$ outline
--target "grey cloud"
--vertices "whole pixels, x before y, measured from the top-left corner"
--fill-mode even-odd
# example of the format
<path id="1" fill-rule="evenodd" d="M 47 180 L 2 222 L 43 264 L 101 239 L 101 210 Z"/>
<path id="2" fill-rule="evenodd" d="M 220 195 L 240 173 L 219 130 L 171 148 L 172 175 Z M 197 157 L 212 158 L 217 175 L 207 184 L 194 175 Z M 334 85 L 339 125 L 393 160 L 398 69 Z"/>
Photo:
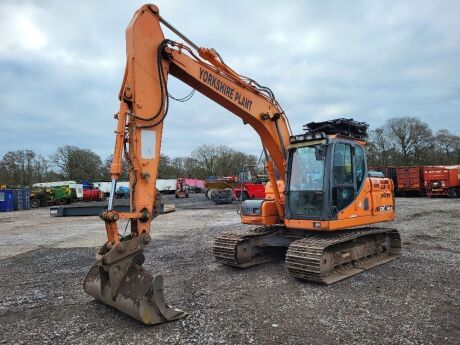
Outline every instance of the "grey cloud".
<path id="1" fill-rule="evenodd" d="M 287 3 L 272 1 L 257 2 L 239 1 L 158 1 L 161 14 L 199 45 L 216 48 L 228 64 L 244 75 L 250 76 L 273 90 L 289 117 L 294 132 L 298 132 L 306 122 L 328 119 L 337 116 L 350 115 L 376 126 L 382 125 L 388 117 L 404 115 L 418 116 L 435 130 L 443 128 L 460 133 L 460 119 L 458 112 L 460 101 L 460 27 L 457 23 L 460 3 L 456 1 L 411 1 L 399 2 L 377 1 L 291 1 Z M 80 1 L 75 3 L 54 0 L 30 1 L 7 1 L 0 3 L 0 101 L 2 105 L 2 134 L 0 138 L 0 155 L 10 150 L 28 147 L 45 154 L 51 153 L 58 145 L 70 144 L 93 149 L 104 157 L 112 151 L 114 122 L 112 115 L 117 109 L 117 96 L 124 66 L 124 31 L 134 12 L 144 2 L 138 1 L 116 1 L 108 2 Z M 259 139 L 252 129 L 217 105 L 197 93 L 189 103 L 179 104 L 172 101 L 164 132 L 163 152 L 172 156 L 185 155 L 202 143 L 225 144 L 248 153 L 258 154 L 261 148 Z M 171 80 L 171 93 L 178 96 L 186 95 L 191 88 Z"/>

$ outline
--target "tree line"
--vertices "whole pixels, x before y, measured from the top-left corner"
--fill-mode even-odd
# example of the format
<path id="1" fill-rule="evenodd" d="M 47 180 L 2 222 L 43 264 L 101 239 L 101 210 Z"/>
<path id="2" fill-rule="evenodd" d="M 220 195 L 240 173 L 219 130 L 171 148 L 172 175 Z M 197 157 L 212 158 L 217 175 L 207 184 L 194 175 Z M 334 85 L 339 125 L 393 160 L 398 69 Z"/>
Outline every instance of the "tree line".
<path id="1" fill-rule="evenodd" d="M 57 148 L 56 152 L 46 157 L 29 149 L 6 152 L 0 161 L 0 185 L 15 185 L 30 186 L 35 183 L 65 180 L 73 180 L 106 181 L 110 180 L 110 167 L 112 160 L 112 154 L 104 160 L 92 150 L 66 145 Z M 256 157 L 232 149 L 225 145 L 205 145 L 195 148 L 189 157 L 178 157 L 172 158 L 163 154 L 160 157 L 159 173 L 158 178 L 167 178 L 190 177 L 204 179 L 210 176 L 223 176 L 234 175 L 245 165 L 255 165 L 257 161 Z M 123 159 L 123 169 L 121 179 L 128 180 L 128 168 L 126 163 Z"/>
<path id="2" fill-rule="evenodd" d="M 415 117 L 398 117 L 390 119 L 381 127 L 369 131 L 367 150 L 368 166 L 439 165 L 460 164 L 460 137 L 446 129 L 442 129 L 434 133 L 427 124 Z M 112 160 L 112 155 L 103 160 L 94 151 L 73 146 L 66 145 L 60 147 L 51 155 L 47 157 L 28 149 L 7 152 L 0 161 L 0 184 L 29 186 L 34 183 L 64 180 L 76 180 L 105 181 L 110 180 L 110 167 Z M 225 145 L 210 145 L 204 144 L 193 150 L 190 156 L 172 158 L 164 154 L 160 156 L 159 178 L 167 178 L 190 177 L 204 179 L 209 176 L 223 176 L 234 175 L 245 165 L 256 165 L 258 161 L 256 155 L 249 155 L 232 149 Z M 122 179 L 128 179 L 127 164 L 123 163 Z"/>
<path id="3" fill-rule="evenodd" d="M 368 140 L 367 151 L 368 162 L 369 166 L 400 166 L 423 165 L 445 165 L 460 164 L 460 136 L 452 133 L 446 129 L 441 129 L 434 133 L 426 123 L 415 117 L 397 117 L 388 119 L 383 126 L 370 131 Z"/>

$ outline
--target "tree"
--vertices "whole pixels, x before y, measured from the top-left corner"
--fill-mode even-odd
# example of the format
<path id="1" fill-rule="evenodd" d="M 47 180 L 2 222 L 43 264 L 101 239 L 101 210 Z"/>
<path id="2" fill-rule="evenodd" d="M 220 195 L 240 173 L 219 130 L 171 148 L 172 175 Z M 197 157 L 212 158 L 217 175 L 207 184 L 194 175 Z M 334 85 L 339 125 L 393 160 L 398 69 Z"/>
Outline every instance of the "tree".
<path id="1" fill-rule="evenodd" d="M 103 178 L 104 174 L 104 168 L 100 157 L 94 152 L 87 149 L 83 149 L 73 146 L 66 145 L 58 148 L 55 153 L 51 158 L 53 162 L 65 179 L 80 181 L 86 179 L 93 180 L 99 180 Z"/>
<path id="2" fill-rule="evenodd" d="M 396 117 L 388 120 L 381 130 L 383 130 L 383 134 L 388 140 L 391 149 L 394 149 L 397 155 L 394 160 L 394 163 L 401 165 L 424 164 L 427 160 L 427 153 L 434 148 L 434 142 L 432 132 L 428 125 L 417 118 L 413 117 Z"/>
<path id="3" fill-rule="evenodd" d="M 249 155 L 227 148 L 218 159 L 216 165 L 216 174 L 220 176 L 232 175 L 236 174 L 241 170 L 243 166 L 248 165 L 257 165 L 257 158 L 253 155 Z"/>
<path id="4" fill-rule="evenodd" d="M 103 179 L 106 180 L 111 180 L 111 172 L 110 172 L 113 159 L 113 154 L 110 154 L 105 160 L 103 166 Z M 120 180 L 128 180 L 129 178 L 129 171 L 128 164 L 124 158 L 124 155 L 122 158 L 122 169 L 120 177 Z"/>
<path id="5" fill-rule="evenodd" d="M 446 129 L 442 129 L 437 131 L 435 135 L 435 144 L 438 151 L 439 151 L 438 160 L 440 164 L 458 163 L 458 155 L 456 158 L 456 154 L 460 149 L 460 136 L 451 133 Z"/>
<path id="6" fill-rule="evenodd" d="M 193 177 L 201 179 L 206 179 L 207 175 L 205 170 L 202 168 L 197 160 L 191 157 L 183 157 L 183 161 L 184 173 L 182 176 L 189 177 Z"/>
<path id="7" fill-rule="evenodd" d="M 245 165 L 254 165 L 258 162 L 254 155 L 249 155 L 236 151 L 225 145 L 205 145 L 200 146 L 192 152 L 192 157 L 195 161 L 196 167 L 200 172 L 204 172 L 205 176 L 226 176 L 235 174 Z"/>
<path id="8" fill-rule="evenodd" d="M 51 162 L 47 159 L 41 155 L 38 155 L 34 161 L 34 183 L 48 182 L 51 181 L 58 180 L 60 177 L 57 173 L 51 170 Z"/>
<path id="9" fill-rule="evenodd" d="M 35 152 L 27 149 L 27 150 L 10 151 L 5 154 L 2 159 L 0 163 L 0 168 L 2 172 L 1 179 L 7 184 L 18 185 L 22 185 L 27 186 L 33 184 L 34 176 Z"/>
<path id="10" fill-rule="evenodd" d="M 214 175 L 215 173 L 215 167 L 217 159 L 226 148 L 225 145 L 217 145 L 219 146 L 213 145 L 203 144 L 192 151 L 191 157 L 195 159 L 198 164 L 205 172 L 207 176 Z"/>

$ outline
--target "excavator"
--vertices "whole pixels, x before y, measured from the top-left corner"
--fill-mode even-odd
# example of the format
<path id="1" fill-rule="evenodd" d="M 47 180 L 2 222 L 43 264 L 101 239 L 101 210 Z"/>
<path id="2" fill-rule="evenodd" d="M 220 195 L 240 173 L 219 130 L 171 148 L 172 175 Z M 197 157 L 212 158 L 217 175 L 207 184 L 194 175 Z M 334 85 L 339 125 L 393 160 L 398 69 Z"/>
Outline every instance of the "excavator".
<path id="1" fill-rule="evenodd" d="M 111 167 L 112 185 L 107 209 L 99 215 L 105 224 L 107 242 L 98 249 L 95 262 L 84 279 L 84 290 L 97 300 L 113 307 L 146 324 L 156 324 L 186 317 L 186 312 L 167 305 L 164 296 L 162 275 L 153 275 L 141 266 L 145 259 L 143 250 L 151 241 L 151 222 L 159 213 L 159 194 L 155 186 L 157 177 L 164 120 L 168 111 L 168 76 L 172 75 L 240 118 L 255 130 L 262 142 L 268 181 L 265 187 L 267 196 L 262 200 L 244 200 L 240 214 L 242 223 L 253 225 L 244 233 L 223 233 L 214 240 L 212 251 L 215 259 L 223 264 L 243 268 L 285 258 L 286 269 L 293 277 L 310 282 L 331 284 L 397 258 L 400 254 L 401 240 L 397 230 L 376 225 L 395 218 L 395 206 L 392 180 L 385 178 L 368 177 L 365 150 L 366 124 L 348 119 L 308 123 L 303 134 L 292 135 L 288 118 L 271 90 L 248 77 L 241 75 L 227 65 L 216 50 L 199 47 L 162 17 L 157 6 L 148 4 L 137 10 L 126 31 L 127 60 L 119 94 L 120 106 L 116 115 L 115 148 Z M 130 212 L 117 212 L 113 207 L 117 180 L 121 177 L 122 154 L 128 164 L 130 181 Z M 118 220 L 126 220 L 130 226 L 130 233 L 124 237 L 118 232 Z M 176 34 L 183 42 L 177 42 L 164 37 L 162 25 Z"/>

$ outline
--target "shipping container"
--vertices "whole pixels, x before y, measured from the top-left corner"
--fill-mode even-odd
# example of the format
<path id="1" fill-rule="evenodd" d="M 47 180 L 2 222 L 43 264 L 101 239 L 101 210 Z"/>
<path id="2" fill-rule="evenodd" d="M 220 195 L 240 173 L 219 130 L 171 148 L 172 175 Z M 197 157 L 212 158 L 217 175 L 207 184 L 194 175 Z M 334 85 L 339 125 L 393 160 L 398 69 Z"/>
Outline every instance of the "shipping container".
<path id="1" fill-rule="evenodd" d="M 416 196 L 420 196 L 425 194 L 425 190 L 423 176 L 423 167 L 417 166 L 411 166 L 407 167 L 396 167 L 397 185 L 397 195 L 405 196 L 412 195 Z"/>
<path id="2" fill-rule="evenodd" d="M 17 211 L 23 210 L 23 196 L 22 189 L 13 189 L 14 197 L 14 210 Z"/>
<path id="3" fill-rule="evenodd" d="M 12 190 L 7 189 L 4 189 L 0 190 L 0 212 L 9 212 L 14 211 L 14 191 Z"/>
<path id="4" fill-rule="evenodd" d="M 454 166 L 427 166 L 423 167 L 424 185 L 426 192 L 427 196 L 432 197 L 437 196 L 460 197 L 460 165 Z"/>
<path id="5" fill-rule="evenodd" d="M 22 192 L 23 202 L 23 209 L 25 210 L 29 210 L 30 208 L 30 202 L 31 190 L 28 188 L 23 188 Z"/>

